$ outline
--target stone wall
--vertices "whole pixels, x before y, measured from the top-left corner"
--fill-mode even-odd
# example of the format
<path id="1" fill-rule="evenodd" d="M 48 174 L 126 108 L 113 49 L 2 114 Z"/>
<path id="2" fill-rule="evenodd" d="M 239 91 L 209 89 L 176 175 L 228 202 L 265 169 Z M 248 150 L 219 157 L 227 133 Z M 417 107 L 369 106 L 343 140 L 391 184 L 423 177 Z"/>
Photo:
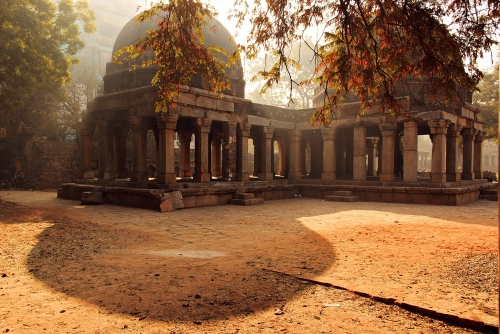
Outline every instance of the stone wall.
<path id="1" fill-rule="evenodd" d="M 39 190 L 42 189 L 51 189 L 58 188 L 62 183 L 72 182 L 77 178 L 79 169 L 79 159 L 78 144 L 73 143 L 29 141 L 26 145 L 26 187 Z"/>

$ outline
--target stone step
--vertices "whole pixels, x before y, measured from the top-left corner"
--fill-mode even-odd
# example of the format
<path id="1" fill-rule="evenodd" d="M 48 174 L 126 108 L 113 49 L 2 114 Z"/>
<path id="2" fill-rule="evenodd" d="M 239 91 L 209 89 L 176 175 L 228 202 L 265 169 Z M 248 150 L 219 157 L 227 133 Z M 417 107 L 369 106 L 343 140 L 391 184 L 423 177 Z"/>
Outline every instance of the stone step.
<path id="1" fill-rule="evenodd" d="M 480 194 L 483 195 L 497 195 L 498 197 L 498 189 L 482 189 L 481 191 L 480 189 Z"/>
<path id="2" fill-rule="evenodd" d="M 82 192 L 81 203 L 83 205 L 93 205 L 102 204 L 104 203 L 103 192 Z"/>
<path id="3" fill-rule="evenodd" d="M 260 198 L 253 198 L 251 199 L 230 199 L 227 204 L 236 205 L 246 206 L 262 204 L 264 203 L 264 199 Z"/>
<path id="4" fill-rule="evenodd" d="M 235 199 L 245 199 L 243 200 L 250 199 L 254 199 L 255 197 L 253 193 L 236 193 L 234 196 Z"/>
<path id="5" fill-rule="evenodd" d="M 334 191 L 334 195 L 337 196 L 353 196 L 353 192 L 351 191 Z"/>
<path id="6" fill-rule="evenodd" d="M 330 196 L 326 196 L 325 199 L 327 201 L 332 201 L 349 202 L 354 202 L 359 201 L 359 197 L 357 196 L 346 196 L 328 195 Z"/>
<path id="7" fill-rule="evenodd" d="M 492 201 L 498 201 L 498 195 L 482 195 L 482 193 L 479 197 L 479 199 L 487 200 Z"/>

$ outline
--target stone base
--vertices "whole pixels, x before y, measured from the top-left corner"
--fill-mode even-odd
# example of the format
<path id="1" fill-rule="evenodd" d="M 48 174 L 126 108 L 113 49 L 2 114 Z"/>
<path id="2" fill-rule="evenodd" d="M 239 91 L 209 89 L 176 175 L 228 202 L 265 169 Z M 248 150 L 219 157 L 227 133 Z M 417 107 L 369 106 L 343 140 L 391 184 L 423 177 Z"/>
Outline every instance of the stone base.
<path id="1" fill-rule="evenodd" d="M 102 204 L 104 203 L 103 194 L 102 192 L 83 192 L 82 195 L 81 200 L 81 204 L 84 205 L 95 205 Z"/>
<path id="2" fill-rule="evenodd" d="M 258 179 L 262 181 L 271 181 L 275 178 L 274 177 L 273 173 L 269 172 L 267 173 L 259 173 L 258 175 Z"/>
<path id="3" fill-rule="evenodd" d="M 327 201 L 332 201 L 349 202 L 355 202 L 359 201 L 359 197 L 357 196 L 341 196 L 329 195 L 331 196 L 326 196 L 325 199 Z"/>
<path id="4" fill-rule="evenodd" d="M 322 175 L 321 179 L 324 181 L 334 181 L 336 178 L 336 174 L 334 173 L 322 173 Z"/>
<path id="5" fill-rule="evenodd" d="M 227 204 L 236 205 L 246 206 L 262 204 L 264 203 L 264 199 L 260 198 L 254 198 L 252 199 L 230 199 Z"/>
<path id="6" fill-rule="evenodd" d="M 431 178 L 432 182 L 437 183 L 445 183 L 446 181 L 446 174 L 442 173 L 431 173 Z"/>
<path id="7" fill-rule="evenodd" d="M 131 177 L 131 181 L 136 182 L 143 182 L 148 180 L 148 174 L 144 172 L 145 173 L 132 173 Z"/>
<path id="8" fill-rule="evenodd" d="M 383 173 L 381 174 L 380 175 L 380 182 L 394 182 L 395 180 L 395 175 L 393 173 L 387 174 L 388 173 Z"/>
<path id="9" fill-rule="evenodd" d="M 461 179 L 464 180 L 474 180 L 475 178 L 475 174 L 471 172 L 463 172 L 461 175 Z"/>
<path id="10" fill-rule="evenodd" d="M 98 179 L 100 180 L 107 181 L 114 180 L 115 178 L 115 173 L 113 172 L 104 172 L 100 171 L 98 174 Z"/>

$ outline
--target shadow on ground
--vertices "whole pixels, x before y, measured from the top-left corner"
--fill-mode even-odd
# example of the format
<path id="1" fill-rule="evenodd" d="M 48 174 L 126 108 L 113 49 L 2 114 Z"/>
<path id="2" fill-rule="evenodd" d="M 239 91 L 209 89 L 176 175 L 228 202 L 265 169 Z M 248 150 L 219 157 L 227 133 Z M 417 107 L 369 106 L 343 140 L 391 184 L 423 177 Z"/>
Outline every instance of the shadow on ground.
<path id="1" fill-rule="evenodd" d="M 29 270 L 35 277 L 54 289 L 97 305 L 109 311 L 163 321 L 180 321 L 195 322 L 224 319 L 253 313 L 270 308 L 279 308 L 306 288 L 309 284 L 275 273 L 271 270 L 292 271 L 307 274 L 320 274 L 334 265 L 334 250 L 331 244 L 319 235 L 303 226 L 297 219 L 281 219 L 280 215 L 261 215 L 253 209 L 221 206 L 216 208 L 184 210 L 160 216 L 155 212 L 120 208 L 121 215 L 106 216 L 117 225 L 96 223 L 85 221 L 62 220 L 43 231 L 38 237 L 39 241 L 30 253 L 28 261 Z M 142 214 L 142 223 L 126 217 L 137 213 Z M 234 222 L 234 217 L 239 215 L 240 219 Z"/>

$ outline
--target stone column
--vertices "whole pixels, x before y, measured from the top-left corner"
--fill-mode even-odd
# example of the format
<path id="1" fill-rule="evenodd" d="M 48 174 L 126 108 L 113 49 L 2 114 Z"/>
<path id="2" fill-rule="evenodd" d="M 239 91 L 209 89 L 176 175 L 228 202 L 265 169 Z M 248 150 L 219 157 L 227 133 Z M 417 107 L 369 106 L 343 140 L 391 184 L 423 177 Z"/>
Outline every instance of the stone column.
<path id="1" fill-rule="evenodd" d="M 208 158 L 209 150 L 209 136 L 211 124 L 212 119 L 198 118 L 194 120 L 195 132 L 195 170 L 194 181 L 202 183 L 210 182 L 209 161 L 209 156 Z"/>
<path id="2" fill-rule="evenodd" d="M 128 178 L 128 173 L 126 163 L 126 142 L 129 129 L 128 122 L 119 126 L 115 126 L 115 135 L 114 158 L 114 165 L 115 177 L 121 179 Z"/>
<path id="3" fill-rule="evenodd" d="M 368 162 L 368 165 L 367 176 L 376 176 L 375 160 L 378 142 L 380 140 L 377 138 L 367 139 Z"/>
<path id="4" fill-rule="evenodd" d="M 474 173 L 475 179 L 482 179 L 483 177 L 482 166 L 482 144 L 484 140 L 485 136 L 484 132 L 480 131 L 477 131 L 476 136 L 474 142 Z"/>
<path id="5" fill-rule="evenodd" d="M 156 116 L 159 133 L 158 150 L 158 159 L 157 173 L 158 177 L 157 181 L 161 184 L 176 184 L 175 165 L 175 154 L 174 150 L 175 146 L 175 130 L 177 125 L 178 115 L 167 113 L 163 113 Z"/>
<path id="6" fill-rule="evenodd" d="M 476 130 L 472 128 L 465 128 L 462 130 L 463 146 L 463 159 L 462 180 L 474 180 L 475 176 L 474 169 L 474 142 L 476 134 Z"/>
<path id="7" fill-rule="evenodd" d="M 387 124 L 380 124 L 379 127 L 382 133 L 383 140 L 382 141 L 382 152 L 381 157 L 379 153 L 379 159 L 382 158 L 380 178 L 380 182 L 392 182 L 395 180 L 394 169 L 395 147 L 396 132 L 397 128 L 397 124 L 393 123 Z"/>
<path id="8" fill-rule="evenodd" d="M 446 163 L 445 159 L 446 147 L 446 135 L 449 124 L 447 120 L 437 120 L 433 121 L 428 122 L 433 139 L 432 152 L 431 175 L 431 181 L 437 183 L 442 183 L 446 182 Z"/>
<path id="9" fill-rule="evenodd" d="M 366 159 L 366 128 L 363 126 L 354 126 L 353 147 L 353 181 L 365 181 L 367 172 Z"/>
<path id="10" fill-rule="evenodd" d="M 141 117 L 136 116 L 132 116 L 129 120 L 130 125 L 133 135 L 132 165 L 131 181 L 139 182 L 148 181 L 147 166 L 147 126 L 145 120 Z"/>
<path id="11" fill-rule="evenodd" d="M 273 142 L 273 138 L 274 128 L 270 127 L 262 127 L 261 131 L 260 144 L 260 165 L 259 172 L 258 176 L 259 180 L 266 181 L 273 181 L 272 162 L 273 148 L 272 146 Z"/>
<path id="12" fill-rule="evenodd" d="M 278 165 L 278 169 L 276 174 L 281 176 L 285 176 L 287 167 L 286 161 L 287 155 L 286 145 L 285 140 L 281 139 L 277 141 L 278 145 L 279 156 Z"/>
<path id="13" fill-rule="evenodd" d="M 300 158 L 299 156 L 300 162 L 300 171 L 301 175 L 307 175 L 306 166 L 305 159 L 306 161 L 306 152 L 307 142 L 302 142 L 301 140 L 300 147 Z"/>
<path id="14" fill-rule="evenodd" d="M 377 175 L 380 175 L 382 171 L 382 146 L 381 140 L 382 138 L 378 137 L 379 142 L 377 146 Z"/>
<path id="15" fill-rule="evenodd" d="M 219 135 L 214 135 L 212 141 L 212 151 L 211 168 L 212 176 L 219 178 L 223 176 L 222 169 L 222 142 L 223 138 Z"/>
<path id="16" fill-rule="evenodd" d="M 113 121 L 103 121 L 98 122 L 99 133 L 100 137 L 100 155 L 99 172 L 98 176 L 99 180 L 107 181 L 108 180 L 114 180 L 115 178 L 113 163 L 114 158 L 113 155 L 113 147 L 114 125 L 115 125 Z"/>
<path id="17" fill-rule="evenodd" d="M 414 121 L 404 122 L 404 130 L 403 145 L 404 149 L 403 158 L 403 182 L 417 182 L 418 158 L 418 126 Z"/>
<path id="18" fill-rule="evenodd" d="M 94 173 L 92 170 L 92 138 L 94 133 L 95 125 L 94 123 L 78 123 L 77 128 L 79 138 L 80 162 L 80 168 L 79 177 L 85 179 L 94 179 Z"/>
<path id="19" fill-rule="evenodd" d="M 461 176 L 458 170 L 459 146 L 459 139 L 460 133 L 462 126 L 458 124 L 451 124 L 448 129 L 447 133 L 446 142 L 446 182 L 457 182 L 461 180 Z"/>
<path id="20" fill-rule="evenodd" d="M 192 132 L 178 132 L 178 135 L 180 143 L 180 149 L 179 147 L 180 155 L 179 153 L 180 159 L 180 167 L 179 176 L 184 178 L 188 178 L 192 177 L 191 164 L 191 146 Z"/>
<path id="21" fill-rule="evenodd" d="M 260 164 L 260 143 L 259 139 L 254 137 L 253 139 L 252 137 L 254 148 L 254 166 L 253 175 L 254 177 L 258 177 L 259 176 Z"/>
<path id="22" fill-rule="evenodd" d="M 237 181 L 244 182 L 249 181 L 249 174 L 248 151 L 248 142 L 251 128 L 251 124 L 243 123 L 238 123 L 238 129 L 237 136 L 238 134 L 237 143 L 237 171 L 236 173 L 237 177 Z"/>
<path id="23" fill-rule="evenodd" d="M 328 181 L 332 181 L 336 179 L 335 168 L 335 161 L 336 157 L 335 152 L 335 142 L 336 128 L 326 128 L 321 130 L 322 134 L 323 144 L 323 165 L 322 180 Z"/>
<path id="24" fill-rule="evenodd" d="M 301 130 L 288 130 L 288 138 L 290 150 L 289 161 L 289 166 L 288 179 L 294 180 L 301 179 L 301 160 L 300 160 L 302 156 L 301 151 Z"/>
<path id="25" fill-rule="evenodd" d="M 231 122 L 223 122 L 223 128 L 222 161 L 222 177 L 223 181 L 231 181 L 235 179 L 236 175 L 236 143 L 237 145 L 236 136 L 236 127 L 237 123 Z"/>

